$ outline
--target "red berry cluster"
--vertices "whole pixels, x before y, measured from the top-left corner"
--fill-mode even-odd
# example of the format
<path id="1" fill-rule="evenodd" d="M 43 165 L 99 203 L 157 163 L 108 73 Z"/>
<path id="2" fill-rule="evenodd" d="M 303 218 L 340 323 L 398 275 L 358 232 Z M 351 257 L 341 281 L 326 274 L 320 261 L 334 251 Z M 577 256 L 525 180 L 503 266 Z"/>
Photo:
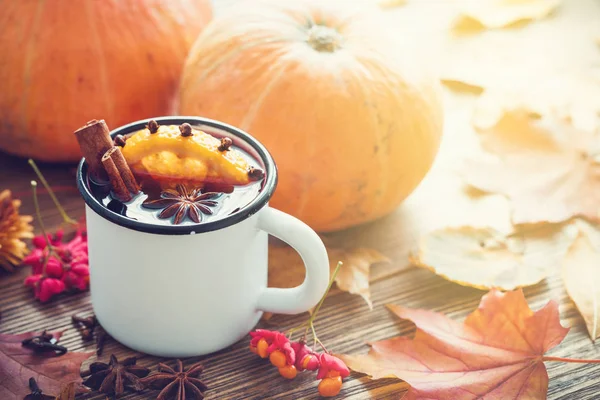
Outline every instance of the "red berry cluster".
<path id="1" fill-rule="evenodd" d="M 283 332 L 258 329 L 250 333 L 251 337 L 250 350 L 263 358 L 269 358 L 270 362 L 278 368 L 280 375 L 288 379 L 296 378 L 297 373 L 305 370 L 314 371 L 318 370 L 317 379 L 321 380 L 318 386 L 319 394 L 324 397 L 331 397 L 339 394 L 342 384 L 342 378 L 347 377 L 351 372 L 342 360 L 326 352 L 322 353 L 317 353 L 307 346 L 304 340 L 291 343 Z"/>
<path id="2" fill-rule="evenodd" d="M 30 254 L 23 260 L 23 264 L 32 266 L 32 273 L 24 282 L 26 286 L 33 288 L 35 297 L 42 302 L 50 300 L 53 296 L 68 290 L 75 290 L 86 291 L 89 286 L 89 274 L 87 236 L 85 230 L 80 226 L 73 239 L 67 242 L 63 242 L 64 231 L 59 230 L 52 235 L 41 235 L 34 237 L 32 241 L 34 248 Z"/>

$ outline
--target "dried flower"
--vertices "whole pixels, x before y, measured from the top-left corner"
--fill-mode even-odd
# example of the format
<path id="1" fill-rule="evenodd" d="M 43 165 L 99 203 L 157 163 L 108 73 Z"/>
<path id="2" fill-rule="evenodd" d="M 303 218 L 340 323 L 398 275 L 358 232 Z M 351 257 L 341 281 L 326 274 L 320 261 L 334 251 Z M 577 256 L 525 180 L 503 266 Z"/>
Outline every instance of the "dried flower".
<path id="1" fill-rule="evenodd" d="M 17 199 L 13 199 L 10 190 L 3 190 L 0 194 L 0 266 L 11 273 L 15 266 L 19 264 L 28 251 L 26 244 L 21 239 L 31 238 L 33 229 L 31 222 L 33 217 L 25 215 L 19 215 L 19 209 L 22 202 Z"/>

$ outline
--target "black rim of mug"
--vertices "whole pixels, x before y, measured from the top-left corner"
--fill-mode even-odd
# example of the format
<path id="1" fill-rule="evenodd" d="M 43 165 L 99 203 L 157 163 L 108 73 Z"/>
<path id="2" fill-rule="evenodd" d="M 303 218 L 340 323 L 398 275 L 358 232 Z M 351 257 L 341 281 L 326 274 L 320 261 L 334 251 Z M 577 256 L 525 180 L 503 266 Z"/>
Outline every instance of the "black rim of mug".
<path id="1" fill-rule="evenodd" d="M 112 138 L 119 134 L 124 135 L 144 128 L 150 120 L 154 120 L 161 125 L 177 125 L 188 123 L 193 126 L 206 126 L 223 131 L 242 140 L 245 145 L 251 147 L 260 158 L 260 161 L 265 169 L 265 176 L 262 189 L 258 195 L 249 204 L 237 211 L 223 218 L 203 223 L 180 225 L 160 225 L 139 221 L 119 214 L 109 209 L 93 196 L 89 187 L 87 169 L 85 158 L 81 160 L 77 168 L 77 186 L 86 204 L 97 214 L 107 220 L 123 227 L 138 231 L 155 234 L 172 235 L 198 234 L 222 229 L 238 223 L 252 216 L 265 206 L 272 196 L 277 185 L 277 167 L 272 157 L 265 147 L 251 135 L 233 126 L 214 120 L 200 117 L 186 116 L 165 116 L 136 121 L 112 130 L 110 134 Z"/>

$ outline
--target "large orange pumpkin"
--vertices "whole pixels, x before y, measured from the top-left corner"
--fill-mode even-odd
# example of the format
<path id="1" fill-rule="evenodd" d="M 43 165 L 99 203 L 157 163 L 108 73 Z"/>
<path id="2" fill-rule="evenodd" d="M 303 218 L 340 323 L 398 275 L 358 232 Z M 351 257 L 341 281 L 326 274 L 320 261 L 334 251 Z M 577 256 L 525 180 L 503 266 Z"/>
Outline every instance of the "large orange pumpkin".
<path id="1" fill-rule="evenodd" d="M 212 21 L 194 44 L 185 66 L 180 86 L 180 114 L 199 115 L 224 121 L 248 131 L 266 145 L 275 158 L 280 174 L 279 184 L 271 205 L 300 218 L 319 231 L 331 231 L 369 221 L 389 213 L 417 186 L 431 166 L 438 149 L 442 131 L 441 91 L 438 79 L 430 74 L 402 42 L 414 39 L 394 30 L 383 19 L 383 14 L 371 0 L 297 0 L 293 1 L 265 0 L 238 4 Z"/>
<path id="2" fill-rule="evenodd" d="M 171 112 L 183 63 L 194 40 L 212 16 L 211 0 L 102 0 L 98 1 L 66 0 L 0 0 L 0 148 L 10 153 L 48 161 L 69 161 L 78 159 L 81 155 L 73 132 L 91 118 L 105 119 L 110 126 L 115 127 L 139 119 L 167 114 Z"/>

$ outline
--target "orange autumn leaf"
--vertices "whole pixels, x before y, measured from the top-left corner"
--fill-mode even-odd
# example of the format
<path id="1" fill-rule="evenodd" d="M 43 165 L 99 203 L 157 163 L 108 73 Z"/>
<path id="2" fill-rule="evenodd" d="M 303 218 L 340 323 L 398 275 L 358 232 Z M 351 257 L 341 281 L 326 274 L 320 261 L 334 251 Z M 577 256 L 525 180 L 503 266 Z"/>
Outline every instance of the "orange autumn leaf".
<path id="1" fill-rule="evenodd" d="M 331 273 L 340 260 L 343 264 L 336 277 L 335 282 L 339 289 L 354 294 L 360 295 L 366 302 L 371 307 L 369 284 L 370 266 L 379 263 L 390 263 L 389 259 L 376 250 L 365 248 L 341 249 L 342 248 L 327 247 Z M 269 243 L 269 275 L 268 282 L 270 287 L 293 287 L 302 283 L 305 273 L 304 265 L 298 253 L 292 247 Z"/>
<path id="2" fill-rule="evenodd" d="M 590 131 L 575 128 L 562 118 L 544 117 L 525 108 L 519 108 L 502 111 L 498 116 L 482 118 L 478 125 L 482 146 L 488 153 L 468 160 L 462 173 L 468 184 L 486 192 L 504 194 L 511 202 L 513 223 L 560 222 L 576 216 L 582 216 L 595 220 L 600 219 L 600 165 L 598 158 L 600 147 L 600 130 Z"/>
<path id="3" fill-rule="evenodd" d="M 404 399 L 413 400 L 535 399 L 545 399 L 548 386 L 548 375 L 543 361 L 565 361 L 569 360 L 543 356 L 546 352 L 560 343 L 569 331 L 560 324 L 557 302 L 551 301 L 535 313 L 530 309 L 521 290 L 504 293 L 493 289 L 482 298 L 479 308 L 469 315 L 463 324 L 456 322 L 442 314 L 430 311 L 405 308 L 390 304 L 389 309 L 401 318 L 410 320 L 415 323 L 417 329 L 414 339 L 399 337 L 372 343 L 370 352 L 366 355 L 339 355 L 352 370 L 369 374 L 374 378 L 395 377 L 405 380 L 411 387 Z"/>

